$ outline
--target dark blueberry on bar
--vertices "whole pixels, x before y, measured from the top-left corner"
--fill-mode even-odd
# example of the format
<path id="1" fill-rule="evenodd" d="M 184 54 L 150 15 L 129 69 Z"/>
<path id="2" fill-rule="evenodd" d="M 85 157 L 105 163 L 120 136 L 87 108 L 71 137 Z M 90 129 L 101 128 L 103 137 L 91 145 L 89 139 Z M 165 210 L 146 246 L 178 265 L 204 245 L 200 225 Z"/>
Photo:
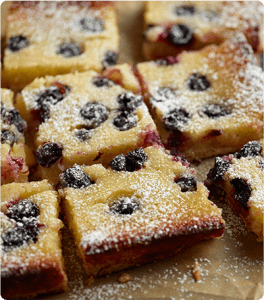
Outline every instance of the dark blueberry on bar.
<path id="1" fill-rule="evenodd" d="M 207 176 L 207 178 L 216 182 L 219 180 L 223 179 L 224 174 L 228 169 L 231 164 L 230 161 L 224 160 L 222 158 L 218 157 L 216 157 L 214 166 L 209 172 Z"/>
<path id="2" fill-rule="evenodd" d="M 120 171 L 127 171 L 126 166 L 126 156 L 123 154 L 121 154 L 117 156 L 110 162 L 110 166 L 113 170 Z"/>
<path id="3" fill-rule="evenodd" d="M 55 105 L 66 97 L 70 91 L 70 87 L 66 85 L 57 83 L 56 85 L 53 85 L 38 95 L 36 99 L 35 98 L 36 106 L 36 111 L 38 112 L 38 116 L 41 120 L 45 121 L 49 118 L 50 110 L 50 105 Z"/>
<path id="4" fill-rule="evenodd" d="M 263 71 L 264 68 L 263 61 L 263 52 L 260 57 L 260 65 Z"/>
<path id="5" fill-rule="evenodd" d="M 6 121 L 7 113 L 7 112 L 3 104 L 1 102 L 1 118 L 4 123 Z"/>
<path id="6" fill-rule="evenodd" d="M 76 136 L 78 140 L 82 141 L 82 142 L 90 140 L 94 132 L 92 129 L 89 129 L 83 128 L 79 130 L 75 133 L 75 137 Z"/>
<path id="7" fill-rule="evenodd" d="M 110 211 L 115 214 L 124 215 L 130 215 L 139 209 L 139 203 L 137 202 L 137 198 L 132 196 L 133 197 L 124 197 L 123 199 L 113 203 L 110 208 Z"/>
<path id="8" fill-rule="evenodd" d="M 183 24 L 178 24 L 176 25 L 175 25 L 170 29 L 168 37 L 169 41 L 175 45 L 179 46 L 183 45 L 187 45 L 191 43 L 193 39 L 193 33 L 191 29 L 185 25 Z"/>
<path id="9" fill-rule="evenodd" d="M 147 156 L 144 151 L 142 147 L 140 147 L 128 153 L 126 163 L 126 170 L 132 172 L 141 168 L 146 160 L 147 160 Z"/>
<path id="10" fill-rule="evenodd" d="M 62 157 L 62 154 L 63 148 L 61 144 L 54 142 L 48 142 L 43 145 L 38 147 L 37 151 L 36 152 L 36 157 L 40 165 L 47 168 L 51 167 L 56 161 Z"/>
<path id="11" fill-rule="evenodd" d="M 132 92 L 128 92 L 118 96 L 117 101 L 120 105 L 120 110 L 134 111 L 138 107 L 143 103 L 142 98 L 142 96 L 133 94 Z"/>
<path id="12" fill-rule="evenodd" d="M 227 110 L 223 108 L 219 105 L 214 104 L 210 104 L 205 106 L 201 109 L 202 114 L 212 119 L 215 119 L 229 114 L 231 113 Z"/>
<path id="13" fill-rule="evenodd" d="M 36 242 L 37 240 L 37 236 L 39 232 L 39 230 L 36 224 L 30 226 L 26 226 L 26 225 L 22 223 L 18 223 L 16 227 L 12 228 L 1 234 L 1 244 L 3 251 L 7 252 L 8 251 L 14 248 L 20 247 L 26 244 L 30 241 Z"/>
<path id="14" fill-rule="evenodd" d="M 64 188 L 71 187 L 76 189 L 85 188 L 89 186 L 93 183 L 88 176 L 81 168 L 81 167 L 77 165 L 65 170 L 60 176 L 60 183 L 63 189 Z"/>
<path id="15" fill-rule="evenodd" d="M 259 156 L 261 152 L 261 148 L 262 148 L 259 142 L 255 141 L 250 141 L 241 148 L 241 150 L 235 153 L 235 157 L 239 159 L 242 157 L 252 157 Z"/>
<path id="16" fill-rule="evenodd" d="M 25 219 L 29 219 L 33 218 L 36 219 L 39 215 L 40 214 L 39 209 L 36 205 L 36 204 L 31 201 L 27 199 L 25 199 L 18 202 L 18 203 L 12 206 L 8 209 L 6 214 L 9 218 L 14 220 L 17 222 L 24 222 Z"/>
<path id="17" fill-rule="evenodd" d="M 81 55 L 83 52 L 83 50 L 81 46 L 77 44 L 72 42 L 73 43 L 65 43 L 59 46 L 58 51 L 57 49 L 57 54 L 59 54 L 65 57 L 66 58 L 68 58 Z"/>
<path id="18" fill-rule="evenodd" d="M 162 120 L 164 125 L 167 130 L 181 130 L 184 125 L 189 121 L 190 117 L 190 115 L 182 108 L 178 108 L 171 111 L 165 115 L 164 116 Z"/>
<path id="19" fill-rule="evenodd" d="M 27 128 L 27 124 L 25 120 L 21 117 L 18 111 L 14 109 L 11 109 L 7 114 L 6 123 L 12 125 L 12 124 L 16 126 L 17 130 L 22 133 L 25 132 L 26 128 Z"/>
<path id="20" fill-rule="evenodd" d="M 184 174 L 184 173 L 180 175 L 181 176 L 174 181 L 180 186 L 181 190 L 181 192 L 192 192 L 197 190 L 197 180 L 194 175 L 188 174 Z"/>
<path id="21" fill-rule="evenodd" d="M 85 17 L 79 20 L 81 21 L 79 21 L 81 28 L 81 30 L 85 31 L 90 32 L 96 33 L 101 32 L 104 30 L 104 24 L 102 20 L 98 18 L 93 17 L 89 16 L 91 17 Z"/>
<path id="22" fill-rule="evenodd" d="M 164 58 L 162 58 L 155 60 L 155 63 L 160 66 L 166 66 L 173 65 L 179 62 L 179 59 L 176 57 L 172 56 L 168 56 Z"/>
<path id="23" fill-rule="evenodd" d="M 190 75 L 187 81 L 187 85 L 190 90 L 195 91 L 202 91 L 206 90 L 210 87 L 210 83 L 207 79 L 206 76 L 202 75 L 198 73 L 193 73 L 195 74 Z"/>
<path id="24" fill-rule="evenodd" d="M 113 125 L 119 129 L 121 131 L 125 131 L 130 129 L 136 126 L 137 122 L 137 117 L 130 112 L 128 111 L 122 111 L 114 118 L 113 123 Z"/>
<path id="25" fill-rule="evenodd" d="M 16 134 L 14 132 L 7 130 L 2 130 L 1 133 L 1 144 L 10 144 L 8 145 L 12 146 L 16 143 L 17 143 L 18 140 Z"/>
<path id="26" fill-rule="evenodd" d="M 196 11 L 194 6 L 190 5 L 184 5 L 177 7 L 174 9 L 174 13 L 178 16 L 190 16 L 194 15 Z"/>
<path id="27" fill-rule="evenodd" d="M 234 178 L 236 179 L 232 179 L 230 182 L 235 191 L 235 195 L 234 197 L 242 206 L 245 210 L 248 210 L 247 204 L 249 199 L 251 195 L 251 188 L 244 179 L 240 178 Z"/>
<path id="28" fill-rule="evenodd" d="M 7 43 L 7 48 L 14 52 L 16 52 L 28 46 L 29 45 L 28 41 L 26 37 L 21 35 L 20 35 L 13 37 L 9 38 L 8 42 Z"/>
<path id="29" fill-rule="evenodd" d="M 102 87 L 107 87 L 112 86 L 110 85 L 114 83 L 107 78 L 102 76 L 98 76 L 98 77 L 93 78 L 93 84 L 99 88 Z"/>
<path id="30" fill-rule="evenodd" d="M 102 64 L 104 68 L 106 68 L 113 65 L 116 65 L 118 57 L 118 53 L 111 51 L 107 51 L 103 58 L 103 60 Z"/>
<path id="31" fill-rule="evenodd" d="M 88 102 L 82 107 L 80 111 L 80 115 L 86 120 L 88 121 L 91 128 L 93 128 L 97 127 L 102 123 L 106 121 L 109 114 L 109 112 L 108 110 L 103 104 L 94 102 Z"/>
<path id="32" fill-rule="evenodd" d="M 157 102 L 163 102 L 168 100 L 172 100 L 176 98 L 176 93 L 171 88 L 167 87 L 160 87 L 157 92 L 151 97 L 151 100 Z"/>

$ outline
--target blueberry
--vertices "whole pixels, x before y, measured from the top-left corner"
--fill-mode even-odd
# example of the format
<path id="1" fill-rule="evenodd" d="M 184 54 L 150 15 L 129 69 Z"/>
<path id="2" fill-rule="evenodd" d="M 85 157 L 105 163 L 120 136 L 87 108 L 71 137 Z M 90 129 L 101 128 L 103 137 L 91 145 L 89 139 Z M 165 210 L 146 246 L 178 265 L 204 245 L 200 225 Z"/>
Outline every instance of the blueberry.
<path id="1" fill-rule="evenodd" d="M 187 81 L 187 85 L 190 90 L 195 91 L 202 91 L 206 90 L 210 87 L 210 83 L 207 79 L 206 76 L 202 75 L 198 73 L 193 73 L 195 74 L 190 75 Z"/>
<path id="2" fill-rule="evenodd" d="M 176 24 L 178 25 L 175 25 L 170 29 L 168 37 L 169 41 L 175 45 L 179 46 L 183 45 L 187 45 L 191 43 L 193 39 L 193 33 L 191 29 L 185 25 L 181 24 Z"/>
<path id="3" fill-rule="evenodd" d="M 8 209 L 6 214 L 9 218 L 14 220 L 17 222 L 23 222 L 23 219 L 27 219 L 36 218 L 40 215 L 39 209 L 36 205 L 36 204 L 31 201 L 27 199 L 25 199 L 18 202 L 18 203 L 12 206 Z"/>
<path id="4" fill-rule="evenodd" d="M 63 188 L 71 187 L 76 189 L 85 188 L 89 186 L 93 183 L 88 176 L 81 168 L 81 167 L 77 165 L 73 167 L 65 170 L 60 176 L 60 182 Z"/>
<path id="5" fill-rule="evenodd" d="M 143 103 L 142 100 L 142 96 L 138 95 L 137 96 L 135 95 L 131 92 L 126 92 L 128 93 L 124 93 L 118 96 L 117 101 L 120 105 L 120 110 L 134 111 L 139 106 Z"/>
<path id="6" fill-rule="evenodd" d="M 93 17 L 89 16 L 91 17 L 85 17 L 81 19 L 80 20 L 79 22 L 82 30 L 85 31 L 96 33 L 101 32 L 104 30 L 104 24 L 102 20 L 98 18 Z"/>
<path id="7" fill-rule="evenodd" d="M 126 156 L 123 154 L 117 156 L 110 162 L 110 166 L 113 170 L 120 171 L 124 171 L 128 170 L 126 168 Z"/>
<path id="8" fill-rule="evenodd" d="M 209 172 L 207 176 L 207 178 L 212 180 L 215 182 L 222 179 L 224 175 L 224 174 L 228 169 L 231 164 L 230 161 L 228 161 L 224 160 L 219 157 L 216 157 L 214 166 Z"/>
<path id="9" fill-rule="evenodd" d="M 201 109 L 202 114 L 212 119 L 215 119 L 229 114 L 231 113 L 227 110 L 223 108 L 219 105 L 214 104 L 210 104 L 205 106 Z"/>
<path id="10" fill-rule="evenodd" d="M 103 60 L 102 64 L 104 68 L 106 68 L 113 65 L 116 65 L 118 57 L 118 54 L 115 52 L 111 51 L 107 51 L 104 56 L 103 59 Z"/>
<path id="11" fill-rule="evenodd" d="M 65 57 L 66 58 L 75 57 L 73 56 L 78 56 L 83 53 L 83 51 L 82 47 L 77 44 L 73 43 L 65 43 L 59 46 L 58 51 L 57 49 L 57 54 L 59 54 Z"/>
<path id="12" fill-rule="evenodd" d="M 87 102 L 86 105 L 81 108 L 80 113 L 80 114 L 84 119 L 88 121 L 91 128 L 93 128 L 97 127 L 102 123 L 107 120 L 108 114 L 109 116 L 109 112 L 108 110 L 103 104 L 94 102 Z"/>
<path id="13" fill-rule="evenodd" d="M 178 108 L 171 111 L 165 115 L 164 116 L 162 120 L 164 125 L 167 130 L 181 130 L 184 125 L 189 121 L 190 117 L 190 115 L 182 108 Z"/>
<path id="14" fill-rule="evenodd" d="M 250 197 L 251 193 L 251 188 L 244 179 L 240 178 L 234 178 L 236 179 L 232 179 L 230 182 L 236 193 L 234 197 L 242 206 L 245 210 L 248 210 L 247 203 Z"/>
<path id="15" fill-rule="evenodd" d="M 26 226 L 22 223 L 18 223 L 16 227 L 8 230 L 2 234 L 1 235 L 1 245 L 3 250 L 6 251 L 10 250 L 14 248 L 20 247 L 26 244 L 31 240 L 35 242 L 37 241 L 37 236 L 39 232 L 39 230 L 36 224 L 30 226 Z"/>
<path id="16" fill-rule="evenodd" d="M 147 156 L 144 151 L 142 147 L 140 147 L 128 153 L 127 157 L 126 166 L 127 171 L 133 172 L 134 171 L 141 168 L 146 160 L 147 160 Z"/>
<path id="17" fill-rule="evenodd" d="M 92 136 L 94 131 L 91 129 L 82 128 L 81 130 L 80 128 L 80 130 L 76 132 L 75 136 L 81 141 L 83 142 L 91 139 Z"/>
<path id="18" fill-rule="evenodd" d="M 110 211 L 115 214 L 124 215 L 130 215 L 139 209 L 139 204 L 137 198 L 132 196 L 133 197 L 124 197 L 113 203 L 110 208 Z"/>
<path id="19" fill-rule="evenodd" d="M 1 102 L 1 118 L 4 123 L 6 121 L 7 113 L 7 112 L 3 104 Z"/>
<path id="20" fill-rule="evenodd" d="M 62 154 L 63 148 L 61 144 L 54 142 L 48 142 L 38 148 L 36 152 L 36 156 L 38 161 L 40 165 L 47 168 L 53 165 L 56 161 L 62 157 Z"/>
<path id="21" fill-rule="evenodd" d="M 10 144 L 8 145 L 13 146 L 18 141 L 17 137 L 14 132 L 7 130 L 2 130 L 1 133 L 1 144 Z"/>
<path id="22" fill-rule="evenodd" d="M 13 37 L 9 38 L 7 45 L 7 48 L 14 52 L 16 52 L 23 48 L 27 47 L 28 45 L 28 43 L 27 38 L 21 35 L 20 35 Z"/>
<path id="23" fill-rule="evenodd" d="M 17 130 L 22 133 L 26 130 L 27 126 L 27 125 L 26 121 L 22 118 L 17 110 L 13 109 L 9 111 L 8 110 L 6 121 L 7 124 L 12 125 L 12 124 L 16 126 Z"/>
<path id="24" fill-rule="evenodd" d="M 113 82 L 108 79 L 108 78 L 102 76 L 98 76 L 94 78 L 93 79 L 93 84 L 99 88 L 102 87 L 109 87 Z"/>
<path id="25" fill-rule="evenodd" d="M 114 118 L 113 122 L 113 125 L 119 129 L 121 131 L 125 131 L 130 129 L 136 126 L 137 122 L 137 117 L 130 112 L 126 111 L 122 111 Z"/>
<path id="26" fill-rule="evenodd" d="M 264 66 L 263 63 L 263 52 L 260 57 L 260 65 L 263 71 Z"/>
<path id="27" fill-rule="evenodd" d="M 66 97 L 70 91 L 70 87 L 62 84 L 60 83 L 56 83 L 56 85 L 53 85 L 38 95 L 36 99 L 35 98 L 36 105 L 36 109 L 38 117 L 43 121 L 46 121 L 49 117 L 50 111 L 50 107 L 51 105 L 55 105 Z"/>
<path id="28" fill-rule="evenodd" d="M 177 7 L 174 9 L 174 13 L 178 16 L 190 16 L 194 15 L 196 11 L 194 6 L 190 5 L 184 5 Z"/>
<path id="29" fill-rule="evenodd" d="M 181 190 L 181 192 L 192 192 L 197 190 L 197 180 L 194 175 L 188 174 L 184 174 L 184 173 L 180 175 L 181 176 L 174 181 L 180 186 Z"/>
<path id="30" fill-rule="evenodd" d="M 160 66 L 167 66 L 172 65 L 178 63 L 178 58 L 176 57 L 171 56 L 167 56 L 167 57 L 155 60 L 155 63 Z"/>
<path id="31" fill-rule="evenodd" d="M 172 100 L 176 98 L 176 93 L 171 88 L 165 87 L 160 87 L 157 92 L 151 97 L 151 100 L 157 102 L 163 102 L 168 100 Z"/>
<path id="32" fill-rule="evenodd" d="M 250 141 L 241 148 L 241 150 L 236 153 L 235 152 L 235 157 L 239 159 L 242 157 L 252 157 L 259 156 L 261 152 L 261 148 L 262 148 L 258 141 Z"/>

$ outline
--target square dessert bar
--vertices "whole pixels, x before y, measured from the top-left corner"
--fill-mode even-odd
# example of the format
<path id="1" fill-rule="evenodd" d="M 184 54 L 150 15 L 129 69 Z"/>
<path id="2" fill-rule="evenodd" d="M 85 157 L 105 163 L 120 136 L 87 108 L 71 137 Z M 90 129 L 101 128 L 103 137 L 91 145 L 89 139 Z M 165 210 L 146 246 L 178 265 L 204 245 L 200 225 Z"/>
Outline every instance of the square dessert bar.
<path id="1" fill-rule="evenodd" d="M 72 166 L 76 163 L 90 165 L 96 163 L 108 164 L 117 154 L 125 153 L 138 147 L 150 145 L 154 143 L 161 143 L 154 123 L 140 95 L 136 95 L 93 71 L 62 75 L 55 77 L 49 76 L 35 80 L 23 90 L 16 103 L 21 113 L 29 123 L 28 138 L 34 140 L 37 148 L 36 155 L 40 165 L 41 175 L 43 179 L 47 178 L 54 183 L 59 179 L 57 175 L 63 170 Z"/>
<path id="2" fill-rule="evenodd" d="M 207 176 L 206 184 L 212 191 L 215 187 L 219 187 L 225 191 L 225 199 L 237 215 L 239 215 L 246 225 L 249 231 L 254 232 L 258 237 L 258 241 L 263 241 L 263 219 L 264 197 L 264 174 L 263 170 L 264 166 L 263 154 L 264 148 L 263 138 L 261 141 L 250 141 L 237 152 L 221 158 L 216 156 L 214 167 L 209 172 Z"/>
<path id="3" fill-rule="evenodd" d="M 208 46 L 201 50 L 197 51 L 183 52 L 176 57 L 169 57 L 149 62 L 137 64 L 137 72 L 141 81 L 145 98 L 164 145 L 174 153 L 182 153 L 191 161 L 212 156 L 231 153 L 237 151 L 248 141 L 261 138 L 263 130 L 263 71 L 257 64 L 251 47 L 241 33 L 219 46 L 213 45 Z"/>
<path id="4" fill-rule="evenodd" d="M 263 51 L 263 45 L 261 39 L 261 25 L 263 22 L 263 3 L 256 1 L 160 1 L 147 1 L 144 15 L 145 27 L 144 35 L 143 52 L 146 58 L 150 60 L 172 55 L 173 56 L 184 50 L 198 50 L 210 44 L 219 44 L 230 38 L 238 31 L 243 32 L 246 36 L 248 41 L 255 51 Z"/>
<path id="5" fill-rule="evenodd" d="M 5 89 L 1 89 L 1 185 L 8 183 L 15 182 L 27 182 L 29 172 L 28 167 L 26 164 L 26 158 L 24 141 L 24 132 L 27 128 L 27 124 L 22 118 L 19 113 L 14 107 L 13 102 L 14 94 L 11 90 Z"/>
<path id="6" fill-rule="evenodd" d="M 116 14 L 113 3 L 109 1 L 62 1 L 58 2 L 54 1 L 23 1 L 19 2 L 14 2 L 10 7 L 7 18 L 7 29 L 6 33 L 7 41 L 7 47 L 5 50 L 4 63 L 5 73 L 9 82 L 9 85 L 17 89 L 23 87 L 35 78 L 47 75 L 54 75 L 68 73 L 75 70 L 82 71 L 93 69 L 91 70 L 101 71 L 107 66 L 115 64 L 117 60 L 119 39 Z"/>
<path id="7" fill-rule="evenodd" d="M 61 248 L 60 234 L 59 232 L 63 225 L 62 221 L 58 219 L 59 211 L 59 206 L 58 195 L 47 181 L 39 181 L 41 182 L 19 183 L 13 183 L 2 186 L 1 191 L 1 254 L 2 258 L 1 263 L 1 294 L 3 298 L 17 298 L 21 299 L 34 297 L 38 294 L 54 292 L 64 292 L 67 288 L 67 277 L 64 268 L 64 263 Z"/>
<path id="8" fill-rule="evenodd" d="M 181 249 L 192 245 L 204 239 L 221 236 L 224 229 L 224 222 L 221 216 L 221 212 L 208 198 L 208 191 L 202 183 L 198 183 L 194 175 L 194 171 L 185 163 L 165 152 L 164 148 L 156 146 L 151 146 L 144 149 L 139 148 L 128 153 L 119 155 L 112 160 L 108 169 L 99 164 L 91 166 L 75 166 L 66 170 L 60 175 L 62 189 L 58 190 L 62 196 L 66 217 L 74 237 L 79 254 L 82 259 L 86 271 L 89 276 L 99 276 L 123 269 L 165 258 L 175 254 Z"/>

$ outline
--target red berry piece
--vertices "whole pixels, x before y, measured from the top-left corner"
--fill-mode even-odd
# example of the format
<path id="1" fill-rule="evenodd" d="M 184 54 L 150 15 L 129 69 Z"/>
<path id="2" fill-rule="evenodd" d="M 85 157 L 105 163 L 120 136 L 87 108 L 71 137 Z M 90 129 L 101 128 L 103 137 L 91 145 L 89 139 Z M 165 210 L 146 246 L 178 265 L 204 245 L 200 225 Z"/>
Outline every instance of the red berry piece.
<path id="1" fill-rule="evenodd" d="M 71 187 L 76 189 L 85 188 L 89 186 L 93 183 L 88 176 L 80 167 L 80 166 L 77 165 L 73 167 L 65 170 L 60 176 L 60 183 L 63 188 Z"/>
<path id="2" fill-rule="evenodd" d="M 63 148 L 61 144 L 54 142 L 48 142 L 41 146 L 39 147 L 36 152 L 36 156 L 38 161 L 40 165 L 47 168 L 53 165 L 56 161 L 62 157 L 62 154 Z"/>
<path id="3" fill-rule="evenodd" d="M 187 81 L 187 85 L 190 90 L 195 91 L 203 91 L 207 90 L 210 86 L 210 82 L 207 80 L 206 76 L 202 75 L 198 73 L 193 73 L 195 74 L 190 75 Z"/>
<path id="4" fill-rule="evenodd" d="M 108 109 L 102 104 L 101 103 L 91 102 L 87 102 L 85 106 L 81 108 L 80 113 L 80 114 L 87 122 L 89 127 L 91 128 L 95 128 L 97 127 L 102 123 L 107 120 L 109 113 Z"/>
<path id="5" fill-rule="evenodd" d="M 72 42 L 73 43 L 65 43 L 59 46 L 58 51 L 57 49 L 57 54 L 59 54 L 65 57 L 66 58 L 68 58 L 81 55 L 83 52 L 83 50 L 81 46 L 77 44 Z"/>
<path id="6" fill-rule="evenodd" d="M 132 215 L 135 211 L 139 209 L 139 205 L 138 200 L 137 198 L 132 196 L 133 197 L 124 197 L 124 198 L 119 200 L 111 205 L 110 210 L 112 213 L 120 215 Z"/>
<path id="7" fill-rule="evenodd" d="M 162 120 L 164 125 L 167 130 L 181 130 L 184 125 L 187 124 L 190 118 L 190 115 L 182 108 L 178 108 L 171 111 L 165 115 L 164 116 Z"/>
<path id="8" fill-rule="evenodd" d="M 27 47 L 29 45 L 28 41 L 26 37 L 21 35 L 20 35 L 13 37 L 9 38 L 8 42 L 7 43 L 7 48 L 12 51 L 15 52 L 16 52 L 22 49 Z"/>
<path id="9" fill-rule="evenodd" d="M 236 179 L 232 179 L 230 182 L 235 191 L 235 195 L 234 197 L 242 206 L 245 210 L 248 210 L 247 204 L 249 199 L 251 195 L 251 188 L 244 179 L 240 178 L 234 178 Z"/>
<path id="10" fill-rule="evenodd" d="M 179 24 L 172 26 L 172 27 L 169 32 L 168 38 L 171 43 L 178 46 L 191 44 L 191 43 L 193 40 L 193 33 L 191 29 L 185 25 L 183 24 Z"/>
<path id="11" fill-rule="evenodd" d="M 212 119 L 215 119 L 229 114 L 231 113 L 227 110 L 223 108 L 219 105 L 213 104 L 208 105 L 204 106 L 201 110 L 202 115 L 204 116 L 204 115 Z"/>
<path id="12" fill-rule="evenodd" d="M 261 152 L 261 148 L 262 148 L 258 141 L 252 141 L 250 142 L 249 142 L 242 147 L 240 151 L 238 151 L 235 155 L 236 158 L 240 159 L 242 157 L 252 157 L 259 156 Z"/>
<path id="13" fill-rule="evenodd" d="M 174 181 L 180 186 L 181 190 L 181 192 L 192 192 L 197 190 L 197 180 L 194 175 L 188 174 L 184 174 L 184 173 L 180 175 L 181 176 Z"/>

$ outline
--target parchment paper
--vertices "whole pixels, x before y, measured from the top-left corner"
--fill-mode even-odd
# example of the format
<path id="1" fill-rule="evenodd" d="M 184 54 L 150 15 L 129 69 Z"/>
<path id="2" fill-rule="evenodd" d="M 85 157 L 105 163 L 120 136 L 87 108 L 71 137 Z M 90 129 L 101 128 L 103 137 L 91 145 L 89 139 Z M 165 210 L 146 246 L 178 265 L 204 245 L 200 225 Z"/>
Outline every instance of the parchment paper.
<path id="1" fill-rule="evenodd" d="M 223 217 L 226 222 L 226 229 L 222 238 L 205 241 L 189 249 L 186 249 L 173 258 L 139 267 L 137 267 L 97 279 L 89 285 L 81 263 L 76 254 L 73 240 L 66 226 L 62 231 L 63 241 L 63 250 L 69 281 L 69 291 L 63 294 L 40 296 L 36 299 L 62 300 L 107 299 L 174 299 L 180 300 L 197 299 L 212 300 L 250 299 L 254 300 L 261 299 L 263 295 L 263 244 L 256 241 L 256 237 L 253 233 L 249 233 L 240 220 L 225 203 L 216 199 L 216 204 L 223 209 Z M 144 2 L 121 2 L 116 3 L 119 16 L 119 25 L 121 38 L 120 51 L 120 63 L 125 62 L 135 63 L 144 61 L 141 52 Z M 198 166 L 194 166 L 198 173 L 199 180 L 204 180 L 208 171 L 213 166 L 214 158 L 205 160 Z M 192 271 L 195 259 L 199 263 L 201 270 L 201 280 L 196 282 L 193 277 Z M 132 279 L 125 283 L 119 283 L 119 278 L 122 273 L 128 273 Z M 5 5 L 3 9 L 5 15 Z"/>

